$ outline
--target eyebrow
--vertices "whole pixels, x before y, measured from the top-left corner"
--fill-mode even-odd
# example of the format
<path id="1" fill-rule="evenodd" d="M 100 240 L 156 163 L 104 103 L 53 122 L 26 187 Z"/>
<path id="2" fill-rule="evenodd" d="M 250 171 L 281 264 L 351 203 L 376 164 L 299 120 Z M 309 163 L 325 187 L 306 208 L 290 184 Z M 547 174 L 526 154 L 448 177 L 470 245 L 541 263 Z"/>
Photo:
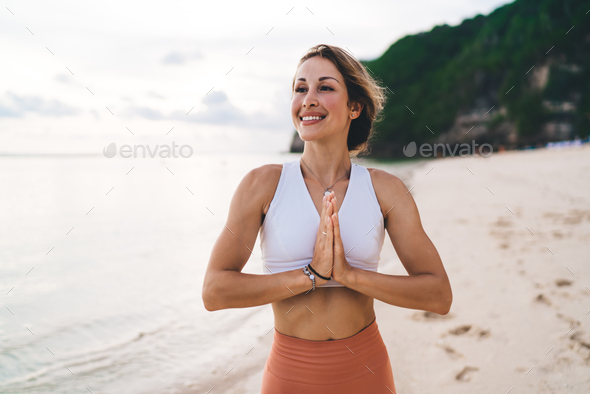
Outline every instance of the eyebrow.
<path id="1" fill-rule="evenodd" d="M 339 81 L 335 78 L 328 76 L 323 76 L 318 79 L 320 82 L 327 79 L 333 79 L 337 82 L 339 83 Z M 302 81 L 306 82 L 306 79 L 304 78 L 299 78 L 298 81 Z"/>

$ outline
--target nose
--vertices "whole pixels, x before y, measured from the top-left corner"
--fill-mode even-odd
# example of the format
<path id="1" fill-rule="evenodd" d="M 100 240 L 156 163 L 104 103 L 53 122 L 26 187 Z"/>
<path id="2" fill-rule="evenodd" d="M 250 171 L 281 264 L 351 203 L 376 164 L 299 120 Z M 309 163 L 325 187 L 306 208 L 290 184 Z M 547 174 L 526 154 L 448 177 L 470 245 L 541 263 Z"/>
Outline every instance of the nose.
<path id="1" fill-rule="evenodd" d="M 318 101 L 316 97 L 315 92 L 308 92 L 306 95 L 302 105 L 305 108 L 313 106 L 318 106 Z"/>
<path id="2" fill-rule="evenodd" d="M 303 103 L 303 108 L 314 107 L 312 106 L 318 107 L 317 100 L 308 100 L 306 99 Z"/>

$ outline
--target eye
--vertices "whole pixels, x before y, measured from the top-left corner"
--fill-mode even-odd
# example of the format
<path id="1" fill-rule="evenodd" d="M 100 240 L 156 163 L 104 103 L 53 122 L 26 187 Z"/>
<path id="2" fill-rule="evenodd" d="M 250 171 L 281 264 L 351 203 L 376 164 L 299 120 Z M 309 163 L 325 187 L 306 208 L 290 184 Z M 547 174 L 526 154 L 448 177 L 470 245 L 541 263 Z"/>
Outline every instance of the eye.
<path id="1" fill-rule="evenodd" d="M 327 85 L 322 85 L 320 88 L 320 90 L 324 88 L 326 88 L 330 90 L 335 90 L 333 89 Z M 306 89 L 304 88 L 300 87 L 296 89 L 295 88 L 295 92 L 299 92 L 298 93 L 303 89 Z"/>

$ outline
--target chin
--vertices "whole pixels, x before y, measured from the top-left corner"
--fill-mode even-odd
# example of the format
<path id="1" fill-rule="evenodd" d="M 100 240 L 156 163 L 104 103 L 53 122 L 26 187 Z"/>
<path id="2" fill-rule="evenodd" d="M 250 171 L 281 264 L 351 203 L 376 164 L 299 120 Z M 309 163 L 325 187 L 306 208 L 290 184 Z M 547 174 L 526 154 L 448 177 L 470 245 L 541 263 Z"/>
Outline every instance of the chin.
<path id="1" fill-rule="evenodd" d="M 299 131 L 298 133 L 301 140 L 306 142 L 309 141 L 317 140 L 318 139 L 322 137 L 320 135 L 319 137 L 316 133 L 302 132 Z"/>

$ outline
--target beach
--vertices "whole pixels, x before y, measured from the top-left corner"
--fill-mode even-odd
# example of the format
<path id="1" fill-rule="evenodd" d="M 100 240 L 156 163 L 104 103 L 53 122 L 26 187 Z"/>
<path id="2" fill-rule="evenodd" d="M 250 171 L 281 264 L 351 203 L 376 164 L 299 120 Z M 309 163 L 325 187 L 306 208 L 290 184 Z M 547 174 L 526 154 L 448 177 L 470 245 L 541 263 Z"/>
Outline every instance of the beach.
<path id="1" fill-rule="evenodd" d="M 396 307 L 375 300 L 377 323 L 390 355 L 397 390 L 399 394 L 426 393 L 586 393 L 590 391 L 590 266 L 590 144 L 559 150 L 541 149 L 496 153 L 489 157 L 451 157 L 428 160 L 413 168 L 411 175 L 404 173 L 403 179 L 416 201 L 424 228 L 440 254 L 452 284 L 454 299 L 450 313 L 444 316 Z M 272 343 L 272 331 L 266 335 L 262 328 L 250 354 L 236 358 L 236 365 L 243 367 L 241 375 L 219 371 L 217 385 L 224 393 L 258 393 L 265 359 Z M 390 241 L 386 236 L 379 271 L 388 274 L 407 275 Z M 370 162 L 363 165 L 396 171 L 394 167 Z M 269 308 L 263 312 L 266 319 L 273 319 Z"/>
<path id="2" fill-rule="evenodd" d="M 299 154 L 201 155 L 190 160 L 132 160 L 97 157 L 0 157 L 1 210 L 0 285 L 4 290 L 3 317 L 0 321 L 0 392 L 74 394 L 89 389 L 94 393 L 259 393 L 263 369 L 272 344 L 274 319 L 271 305 L 209 312 L 203 308 L 201 286 L 213 243 L 224 228 L 230 201 L 239 182 L 250 169 L 268 163 L 282 163 L 300 158 Z M 385 169 L 403 180 L 416 201 L 425 231 L 436 246 L 450 278 L 454 297 L 450 314 L 443 316 L 397 307 L 375 300 L 377 323 L 390 355 L 398 393 L 586 393 L 590 391 L 590 267 L 588 260 L 590 233 L 590 145 L 559 150 L 541 149 L 495 153 L 490 157 L 452 157 L 387 164 L 354 159 L 360 165 Z M 386 235 L 378 271 L 386 274 L 407 275 Z M 259 238 L 243 272 L 262 274 Z"/>

